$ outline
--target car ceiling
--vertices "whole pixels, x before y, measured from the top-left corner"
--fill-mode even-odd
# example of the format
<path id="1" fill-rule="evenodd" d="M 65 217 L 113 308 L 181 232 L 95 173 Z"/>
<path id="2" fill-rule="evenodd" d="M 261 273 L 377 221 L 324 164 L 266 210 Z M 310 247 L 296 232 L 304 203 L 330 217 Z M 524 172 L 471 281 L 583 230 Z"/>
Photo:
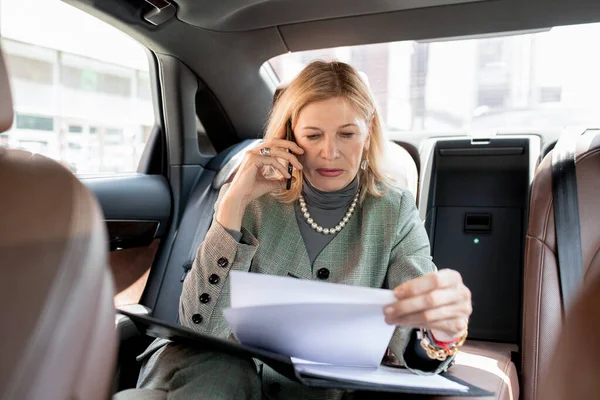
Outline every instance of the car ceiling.
<path id="1" fill-rule="evenodd" d="M 220 31 L 241 31 L 314 21 L 354 16 L 366 15 L 444 5 L 489 0 L 372 0 L 368 1 L 360 0 L 329 0 L 325 2 L 320 0 L 306 0 L 302 1 L 288 0 L 233 0 L 225 1 L 203 0 L 181 0 L 177 2 L 179 7 L 177 15 L 180 20 L 189 24 L 205 29 Z"/>
<path id="2" fill-rule="evenodd" d="M 179 59 L 199 77 L 218 99 L 240 138 L 255 138 L 263 129 L 270 109 L 273 88 L 266 84 L 259 71 L 262 63 L 284 52 L 405 40 L 425 40 L 549 28 L 555 26 L 600 22 L 600 1 L 590 0 L 343 0 L 179 0 L 173 3 L 177 11 L 174 17 L 157 26 L 144 21 L 143 15 L 154 8 L 142 0 L 62 0 L 105 21 L 127 33 L 157 54 L 170 55 Z"/>

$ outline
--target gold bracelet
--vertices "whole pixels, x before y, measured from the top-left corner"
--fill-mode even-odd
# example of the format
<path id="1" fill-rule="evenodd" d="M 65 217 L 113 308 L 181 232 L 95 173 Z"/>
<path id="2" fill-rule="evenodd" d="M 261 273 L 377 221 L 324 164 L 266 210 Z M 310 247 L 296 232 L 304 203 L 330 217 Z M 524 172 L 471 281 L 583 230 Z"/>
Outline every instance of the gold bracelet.
<path id="1" fill-rule="evenodd" d="M 468 328 L 465 332 L 457 342 L 453 344 L 447 349 L 441 348 L 433 344 L 429 338 L 429 336 L 425 333 L 424 329 L 420 329 L 420 330 L 417 334 L 420 340 L 420 344 L 422 348 L 426 351 L 428 358 L 435 359 L 441 361 L 445 361 L 448 357 L 456 354 L 463 345 L 468 335 Z"/>

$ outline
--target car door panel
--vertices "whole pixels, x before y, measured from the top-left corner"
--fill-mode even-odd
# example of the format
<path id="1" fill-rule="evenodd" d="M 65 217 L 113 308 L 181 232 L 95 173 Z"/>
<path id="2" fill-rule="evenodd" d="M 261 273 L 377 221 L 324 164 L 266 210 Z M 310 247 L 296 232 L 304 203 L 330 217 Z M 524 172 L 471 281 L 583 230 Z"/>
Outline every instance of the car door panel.
<path id="1" fill-rule="evenodd" d="M 81 178 L 82 182 L 96 195 L 102 207 L 107 222 L 118 222 L 127 221 L 127 226 L 119 223 L 111 224 L 115 233 L 126 231 L 134 235 L 141 235 L 151 230 L 155 225 L 149 226 L 148 223 L 157 224 L 154 236 L 162 237 L 167 230 L 171 209 L 171 193 L 169 185 L 165 177 L 158 175 L 133 174 L 113 177 L 99 177 Z M 138 231 L 134 230 L 135 222 L 139 222 Z"/>
<path id="2" fill-rule="evenodd" d="M 103 210 L 109 238 L 110 257 L 109 261 L 116 288 L 115 305 L 120 306 L 139 303 L 143 292 L 155 257 L 158 251 L 161 240 L 168 228 L 171 209 L 171 191 L 166 179 L 160 175 L 133 174 L 122 176 L 81 178 L 82 182 L 96 195 Z"/>

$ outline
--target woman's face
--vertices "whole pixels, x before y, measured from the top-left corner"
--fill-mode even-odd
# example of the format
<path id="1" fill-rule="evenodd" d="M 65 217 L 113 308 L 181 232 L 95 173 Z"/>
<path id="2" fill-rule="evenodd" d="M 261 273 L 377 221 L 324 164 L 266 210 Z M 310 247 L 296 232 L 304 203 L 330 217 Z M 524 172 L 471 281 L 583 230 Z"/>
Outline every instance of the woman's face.
<path id="1" fill-rule="evenodd" d="M 335 191 L 346 187 L 354 178 L 358 172 L 364 151 L 368 149 L 370 136 L 366 122 L 348 101 L 340 96 L 331 99 L 310 103 L 301 110 L 294 128 L 294 134 L 297 144 L 306 152 L 299 158 L 304 167 L 303 172 L 310 183 L 316 188 L 323 191 Z"/>

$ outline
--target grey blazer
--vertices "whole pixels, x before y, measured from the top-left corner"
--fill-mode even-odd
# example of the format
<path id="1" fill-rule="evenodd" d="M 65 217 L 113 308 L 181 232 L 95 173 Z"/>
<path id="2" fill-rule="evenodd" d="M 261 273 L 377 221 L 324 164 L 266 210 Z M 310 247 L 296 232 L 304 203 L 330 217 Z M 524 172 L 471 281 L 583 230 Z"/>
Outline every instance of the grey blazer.
<path id="1" fill-rule="evenodd" d="M 184 282 L 179 311 L 180 323 L 194 330 L 227 339 L 231 332 L 223 316 L 222 310 L 229 306 L 229 287 L 227 281 L 229 271 L 236 270 L 286 276 L 290 273 L 300 278 L 318 280 L 319 270 L 326 269 L 329 273 L 326 281 L 351 285 L 392 289 L 401 283 L 436 270 L 430 254 L 429 240 L 410 192 L 392 188 L 385 196 L 377 198 L 368 194 L 346 226 L 322 251 L 311 265 L 297 222 L 293 205 L 281 203 L 267 195 L 255 200 L 247 207 L 242 224 L 242 238 L 238 243 L 217 221 L 213 221 L 203 243 L 199 246 L 193 266 Z M 390 350 L 404 363 L 403 355 L 411 327 L 398 327 L 390 343 Z M 264 386 L 276 382 L 283 384 L 285 379 L 264 365 L 262 376 Z M 302 397 L 300 388 L 295 388 L 280 398 Z M 221 191 L 215 207 L 216 211 L 229 185 L 225 185 Z M 450 358 L 439 366 L 435 373 L 447 370 Z M 335 398 L 340 397 L 331 391 L 325 398 Z"/>

